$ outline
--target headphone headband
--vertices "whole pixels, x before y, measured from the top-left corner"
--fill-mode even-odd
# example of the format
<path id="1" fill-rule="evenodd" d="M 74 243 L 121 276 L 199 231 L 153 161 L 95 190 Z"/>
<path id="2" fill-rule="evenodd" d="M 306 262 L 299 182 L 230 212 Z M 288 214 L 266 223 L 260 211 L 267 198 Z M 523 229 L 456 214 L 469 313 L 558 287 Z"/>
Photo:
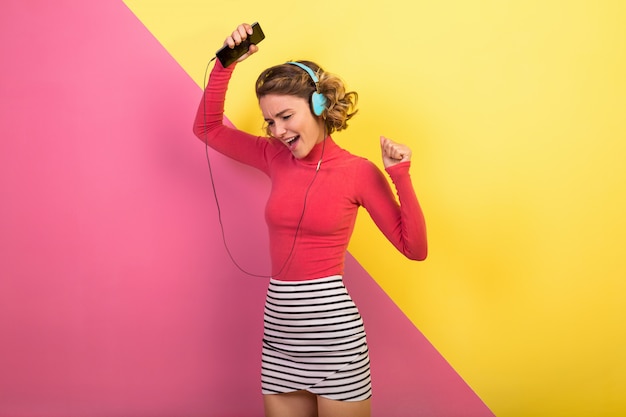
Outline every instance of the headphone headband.
<path id="1" fill-rule="evenodd" d="M 297 62 L 287 62 L 287 64 L 289 64 L 297 66 L 304 70 L 309 75 L 316 85 L 316 89 L 317 89 L 317 85 L 319 81 L 318 77 L 315 74 L 312 69 L 305 65 L 301 63 Z"/>
<path id="2" fill-rule="evenodd" d="M 310 100 L 311 110 L 315 116 L 321 116 L 326 108 L 327 106 L 327 100 L 325 96 L 319 92 L 319 85 L 318 87 L 319 80 L 318 78 L 312 69 L 302 63 L 290 61 L 286 63 L 289 64 L 294 65 L 304 70 L 308 74 L 315 84 L 315 90 L 312 94 Z"/>

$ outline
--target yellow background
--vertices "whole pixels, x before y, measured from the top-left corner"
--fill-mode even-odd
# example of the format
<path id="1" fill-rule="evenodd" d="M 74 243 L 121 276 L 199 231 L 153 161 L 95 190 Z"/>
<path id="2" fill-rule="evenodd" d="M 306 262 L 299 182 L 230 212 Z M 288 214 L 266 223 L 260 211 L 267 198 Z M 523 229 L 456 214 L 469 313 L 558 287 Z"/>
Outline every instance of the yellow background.
<path id="1" fill-rule="evenodd" d="M 626 2 L 605 0 L 590 1 L 468 1 L 334 1 L 302 2 L 267 0 L 230 2 L 126 0 L 127 4 L 198 84 L 202 84 L 206 63 L 238 23 L 259 21 L 267 35 L 259 53 L 239 67 L 229 90 L 227 116 L 240 128 L 261 133 L 262 122 L 253 93 L 253 82 L 263 68 L 292 59 L 311 59 L 345 79 L 349 87 L 360 93 L 360 112 L 347 131 L 335 135 L 336 140 L 351 151 L 379 162 L 378 136 L 382 134 L 410 145 L 414 151 L 412 175 L 427 218 L 431 257 L 422 264 L 403 259 L 384 239 L 366 215 L 361 215 L 349 250 L 497 416 L 626 416 L 626 330 L 624 238 L 626 234 Z"/>

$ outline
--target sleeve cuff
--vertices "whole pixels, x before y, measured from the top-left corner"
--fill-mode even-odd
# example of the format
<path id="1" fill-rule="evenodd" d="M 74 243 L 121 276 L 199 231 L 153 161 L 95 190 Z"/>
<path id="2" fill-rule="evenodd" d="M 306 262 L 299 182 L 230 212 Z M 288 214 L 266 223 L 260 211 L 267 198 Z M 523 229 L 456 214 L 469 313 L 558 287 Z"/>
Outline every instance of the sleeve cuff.
<path id="1" fill-rule="evenodd" d="M 408 174 L 411 165 L 411 161 L 405 161 L 386 168 L 385 169 L 386 171 L 392 178 L 406 174 Z"/>

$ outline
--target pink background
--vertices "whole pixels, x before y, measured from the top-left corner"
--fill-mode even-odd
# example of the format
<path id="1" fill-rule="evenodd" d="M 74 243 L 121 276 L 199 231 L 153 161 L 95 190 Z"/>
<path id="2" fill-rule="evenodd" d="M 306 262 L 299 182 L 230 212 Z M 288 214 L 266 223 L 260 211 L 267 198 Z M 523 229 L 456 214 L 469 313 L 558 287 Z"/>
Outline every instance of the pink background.
<path id="1" fill-rule="evenodd" d="M 227 257 L 221 237 L 203 146 L 192 134 L 191 125 L 202 91 L 121 2 L 83 2 L 14 1 L 4 4 L 0 19 L 1 77 L 0 158 L 0 416 L 261 416 L 259 376 L 263 296 L 267 281 L 242 274 Z M 492 416 L 491 412 L 350 255 L 345 280 L 365 319 L 372 352 L 375 416 Z M 269 182 L 261 174 L 210 152 L 229 245 L 242 267 L 262 274 L 268 271 L 265 228 L 261 214 Z"/>

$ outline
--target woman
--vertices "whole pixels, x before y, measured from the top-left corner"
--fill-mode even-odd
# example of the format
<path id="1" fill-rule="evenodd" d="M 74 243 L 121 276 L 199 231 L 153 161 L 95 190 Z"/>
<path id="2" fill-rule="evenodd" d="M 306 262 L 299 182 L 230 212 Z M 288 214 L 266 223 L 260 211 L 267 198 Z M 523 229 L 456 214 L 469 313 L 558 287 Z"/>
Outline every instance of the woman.
<path id="1" fill-rule="evenodd" d="M 339 147 L 329 135 L 347 127 L 347 122 L 356 112 L 357 93 L 346 91 L 342 80 L 309 61 L 290 62 L 269 68 L 260 75 L 256 84 L 256 94 L 266 125 L 267 137 L 258 137 L 223 125 L 224 101 L 229 80 L 235 67 L 259 49 L 252 44 L 247 53 L 226 69 L 217 61 L 213 69 L 195 120 L 194 133 L 214 149 L 236 160 L 260 169 L 271 178 L 272 186 L 265 213 L 269 232 L 272 273 L 267 291 L 262 356 L 262 387 L 266 417 L 338 417 L 370 415 L 371 383 L 368 351 L 362 319 L 342 282 L 345 255 L 359 206 L 363 206 L 389 241 L 410 259 L 423 260 L 427 253 L 425 221 L 409 177 L 411 150 L 384 137 L 380 138 L 383 163 L 395 186 L 401 204 L 397 203 L 390 186 L 382 173 L 374 164 Z M 252 34 L 251 25 L 241 24 L 223 43 L 232 49 Z"/>

